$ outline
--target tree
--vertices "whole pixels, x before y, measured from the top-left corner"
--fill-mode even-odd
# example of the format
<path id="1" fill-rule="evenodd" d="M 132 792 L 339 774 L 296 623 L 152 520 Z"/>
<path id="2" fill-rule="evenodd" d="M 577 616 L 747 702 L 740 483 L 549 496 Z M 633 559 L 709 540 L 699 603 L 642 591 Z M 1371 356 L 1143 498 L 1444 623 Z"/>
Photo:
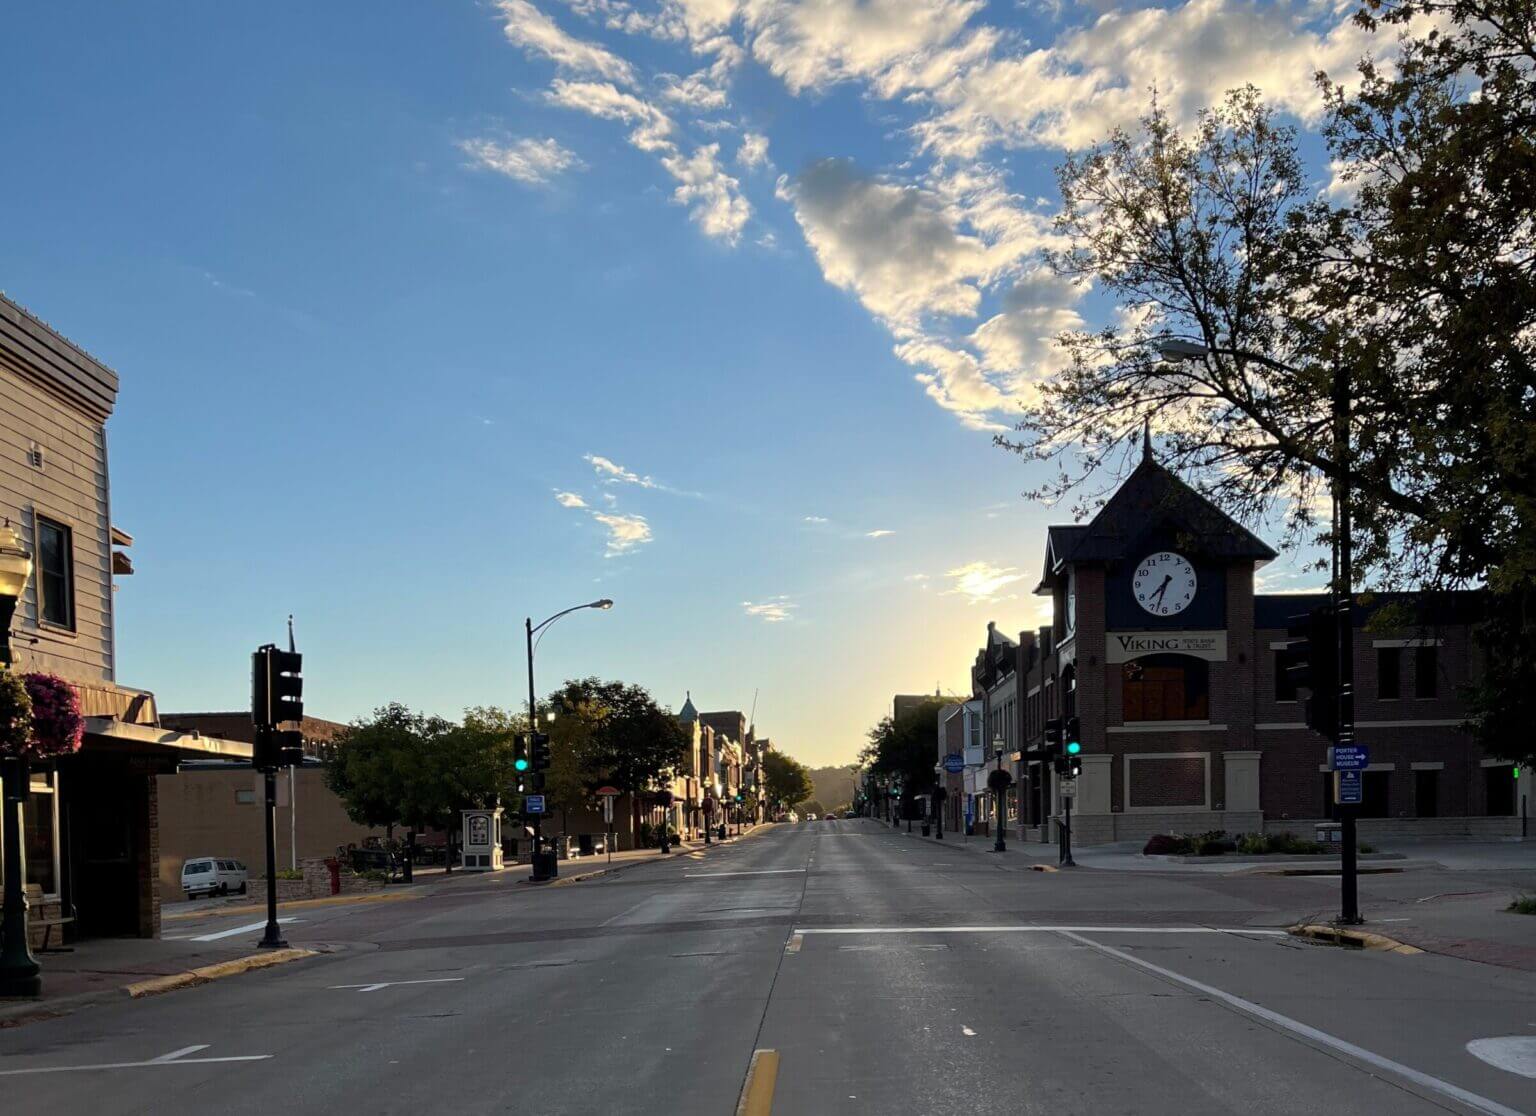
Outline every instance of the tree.
<path id="1" fill-rule="evenodd" d="M 869 743 L 861 753 L 861 762 L 870 774 L 888 786 L 900 786 L 904 802 L 918 794 L 926 792 L 935 782 L 934 766 L 937 756 L 937 713 L 950 700 L 935 696 L 905 711 L 900 717 L 886 716 L 868 733 Z"/>
<path id="2" fill-rule="evenodd" d="M 582 719 L 589 732 L 581 751 L 581 765 L 589 779 L 599 779 L 630 795 L 635 831 L 639 831 L 640 810 L 639 795 L 659 789 L 666 778 L 682 764 L 688 739 L 673 713 L 660 707 L 643 687 L 631 684 L 588 678 L 569 681 L 548 699 L 556 714 L 556 725 L 565 717 Z"/>
<path id="3" fill-rule="evenodd" d="M 1059 168 L 1064 206 L 1057 228 L 1068 245 L 1048 258 L 1063 278 L 1096 284 L 1120 303 L 1122 325 L 1063 337 L 1070 367 L 1042 390 L 1004 447 L 1060 467 L 1033 495 L 1050 499 L 1075 490 L 1085 512 L 1100 492 L 1084 482 L 1128 467 L 1143 423 L 1156 424 L 1163 460 L 1241 520 L 1280 514 L 1287 546 L 1328 540 L 1315 518 L 1319 498 L 1348 465 L 1354 486 L 1356 564 L 1368 586 L 1440 589 L 1486 584 L 1495 595 L 1487 637 L 1491 668 L 1474 700 L 1479 736 L 1499 748 L 1498 711 L 1536 688 L 1536 532 L 1530 522 L 1536 474 L 1536 179 L 1536 15 L 1528 0 L 1368 0 L 1357 20 L 1407 32 L 1393 71 L 1363 62 L 1354 88 L 1319 77 L 1327 108 L 1324 136 L 1338 172 L 1334 189 L 1321 198 L 1301 164 L 1295 138 L 1251 89 L 1234 93 L 1183 134 L 1155 102 L 1136 134 L 1118 133 Z M 1346 379 L 1352 411 L 1349 457 L 1335 453 L 1329 412 L 1335 371 Z M 1161 361 L 1160 342 L 1172 337 L 1204 353 L 1174 364 Z"/>
<path id="4" fill-rule="evenodd" d="M 805 765 L 784 753 L 771 749 L 763 759 L 764 779 L 764 793 L 772 809 L 776 811 L 790 808 L 810 797 L 813 792 L 813 783 L 810 772 Z"/>
<path id="5" fill-rule="evenodd" d="M 452 843 L 461 809 L 495 806 L 513 780 L 513 738 L 519 726 L 513 716 L 494 708 L 467 709 L 462 725 L 414 712 L 400 704 L 390 704 L 351 724 L 338 741 L 324 775 L 328 787 L 340 796 L 351 820 L 372 827 L 384 827 L 392 836 L 394 825 L 405 825 L 413 831 L 440 826 L 449 833 L 451 866 Z"/>

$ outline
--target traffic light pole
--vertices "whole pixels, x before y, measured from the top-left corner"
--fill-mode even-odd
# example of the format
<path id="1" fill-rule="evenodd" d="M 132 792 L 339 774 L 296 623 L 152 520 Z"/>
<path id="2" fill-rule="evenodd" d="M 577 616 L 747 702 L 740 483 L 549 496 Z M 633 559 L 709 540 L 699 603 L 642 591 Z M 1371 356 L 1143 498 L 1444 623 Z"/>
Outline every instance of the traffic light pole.
<path id="1" fill-rule="evenodd" d="M 537 725 L 534 668 L 533 625 L 529 616 L 525 621 L 527 641 L 527 656 L 530 758 L 534 745 L 534 736 L 538 733 Z M 550 877 L 544 873 L 542 855 L 542 814 L 534 814 L 533 819 L 533 827 L 532 850 L 530 858 L 531 878 L 534 882 L 542 882 Z"/>
<path id="2" fill-rule="evenodd" d="M 1076 865 L 1072 855 L 1071 842 L 1071 818 L 1072 796 L 1065 796 L 1062 801 L 1063 809 L 1063 817 L 1060 824 L 1062 833 L 1061 852 L 1059 859 L 1060 865 L 1075 867 Z"/>
<path id="3" fill-rule="evenodd" d="M 1353 674 L 1351 469 L 1350 424 L 1350 397 L 1347 373 L 1341 360 L 1335 366 L 1333 377 L 1333 429 L 1335 458 L 1341 469 L 1334 482 L 1334 575 L 1333 590 L 1337 628 L 1338 707 L 1336 745 L 1355 744 Z M 1358 905 L 1356 805 L 1340 803 L 1337 808 L 1341 825 L 1341 923 L 1352 925 L 1362 923 Z"/>
<path id="4" fill-rule="evenodd" d="M 267 887 L 267 921 L 263 937 L 259 943 L 259 948 L 287 948 L 288 944 L 282 937 L 277 917 L 275 819 L 277 788 L 275 769 L 268 767 L 263 770 L 265 810 L 266 881 Z M 257 732 L 266 733 L 271 729 L 259 728 Z"/>

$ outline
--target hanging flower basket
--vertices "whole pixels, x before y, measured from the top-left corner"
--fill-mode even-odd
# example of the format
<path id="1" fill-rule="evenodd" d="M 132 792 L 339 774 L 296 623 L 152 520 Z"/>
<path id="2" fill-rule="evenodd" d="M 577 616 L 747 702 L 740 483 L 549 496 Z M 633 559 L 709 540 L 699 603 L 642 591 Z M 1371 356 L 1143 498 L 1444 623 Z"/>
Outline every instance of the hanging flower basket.
<path id="1" fill-rule="evenodd" d="M 33 720 L 32 702 L 27 688 L 20 675 L 0 667 L 0 756 L 16 757 L 22 755 L 31 740 Z"/>
<path id="2" fill-rule="evenodd" d="M 27 751 L 30 758 L 48 758 L 72 754 L 80 748 L 83 736 L 84 722 L 77 693 L 65 680 L 55 675 L 43 673 L 29 673 L 22 676 L 32 706 L 32 734 Z"/>

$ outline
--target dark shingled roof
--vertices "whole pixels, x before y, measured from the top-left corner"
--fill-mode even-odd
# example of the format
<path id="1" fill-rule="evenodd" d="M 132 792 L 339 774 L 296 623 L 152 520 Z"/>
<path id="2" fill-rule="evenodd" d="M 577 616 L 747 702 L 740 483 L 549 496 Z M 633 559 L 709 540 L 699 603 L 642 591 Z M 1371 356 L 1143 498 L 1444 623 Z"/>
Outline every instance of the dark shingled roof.
<path id="1" fill-rule="evenodd" d="M 1408 630 L 1420 626 L 1428 628 L 1476 623 L 1483 618 L 1484 594 L 1480 589 L 1432 593 L 1395 592 L 1387 593 L 1357 592 L 1356 605 L 1351 611 L 1353 626 L 1359 628 L 1366 626 L 1377 612 L 1388 606 L 1406 605 L 1407 623 L 1393 625 L 1393 630 Z M 1285 630 L 1291 618 L 1328 603 L 1329 597 L 1324 593 L 1258 595 L 1254 597 L 1255 630 Z"/>
<path id="2" fill-rule="evenodd" d="M 1077 562 L 1106 561 L 1129 557 L 1138 541 L 1160 526 L 1169 525 L 1190 538 L 1191 549 L 1208 558 L 1268 560 L 1277 557 L 1274 550 L 1149 456 L 1142 461 L 1087 526 L 1049 528 L 1049 541 L 1054 562 L 1069 560 Z"/>

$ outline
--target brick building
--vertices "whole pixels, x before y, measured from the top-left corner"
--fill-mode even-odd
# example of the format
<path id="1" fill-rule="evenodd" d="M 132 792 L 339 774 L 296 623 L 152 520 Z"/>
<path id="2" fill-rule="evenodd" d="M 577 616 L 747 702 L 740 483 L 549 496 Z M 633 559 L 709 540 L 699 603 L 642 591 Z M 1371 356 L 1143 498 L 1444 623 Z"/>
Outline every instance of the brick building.
<path id="1" fill-rule="evenodd" d="M 974 697 L 985 704 L 988 742 L 1001 738 L 1015 778 L 1007 825 L 1029 839 L 1054 841 L 1062 804 L 1058 780 L 1040 764 L 1022 764 L 1022 751 L 1042 745 L 1048 718 L 1079 717 L 1083 768 L 1073 809 L 1074 839 L 1083 844 L 1143 838 L 1158 831 L 1292 831 L 1306 835 L 1332 812 L 1325 742 L 1303 726 L 1300 705 L 1285 673 L 1287 619 L 1322 603 L 1319 597 L 1255 594 L 1255 570 L 1276 553 L 1154 461 L 1150 452 L 1089 524 L 1049 528 L 1039 593 L 1052 600 L 1052 624 L 1010 639 L 991 626 L 972 671 Z M 1472 639 L 1479 601 L 1475 592 L 1432 595 L 1363 595 L 1354 611 L 1357 740 L 1372 749 L 1359 828 L 1365 838 L 1390 834 L 1518 835 L 1528 785 L 1508 762 L 1489 759 L 1459 728 L 1465 716 L 1457 694 L 1477 669 Z"/>

